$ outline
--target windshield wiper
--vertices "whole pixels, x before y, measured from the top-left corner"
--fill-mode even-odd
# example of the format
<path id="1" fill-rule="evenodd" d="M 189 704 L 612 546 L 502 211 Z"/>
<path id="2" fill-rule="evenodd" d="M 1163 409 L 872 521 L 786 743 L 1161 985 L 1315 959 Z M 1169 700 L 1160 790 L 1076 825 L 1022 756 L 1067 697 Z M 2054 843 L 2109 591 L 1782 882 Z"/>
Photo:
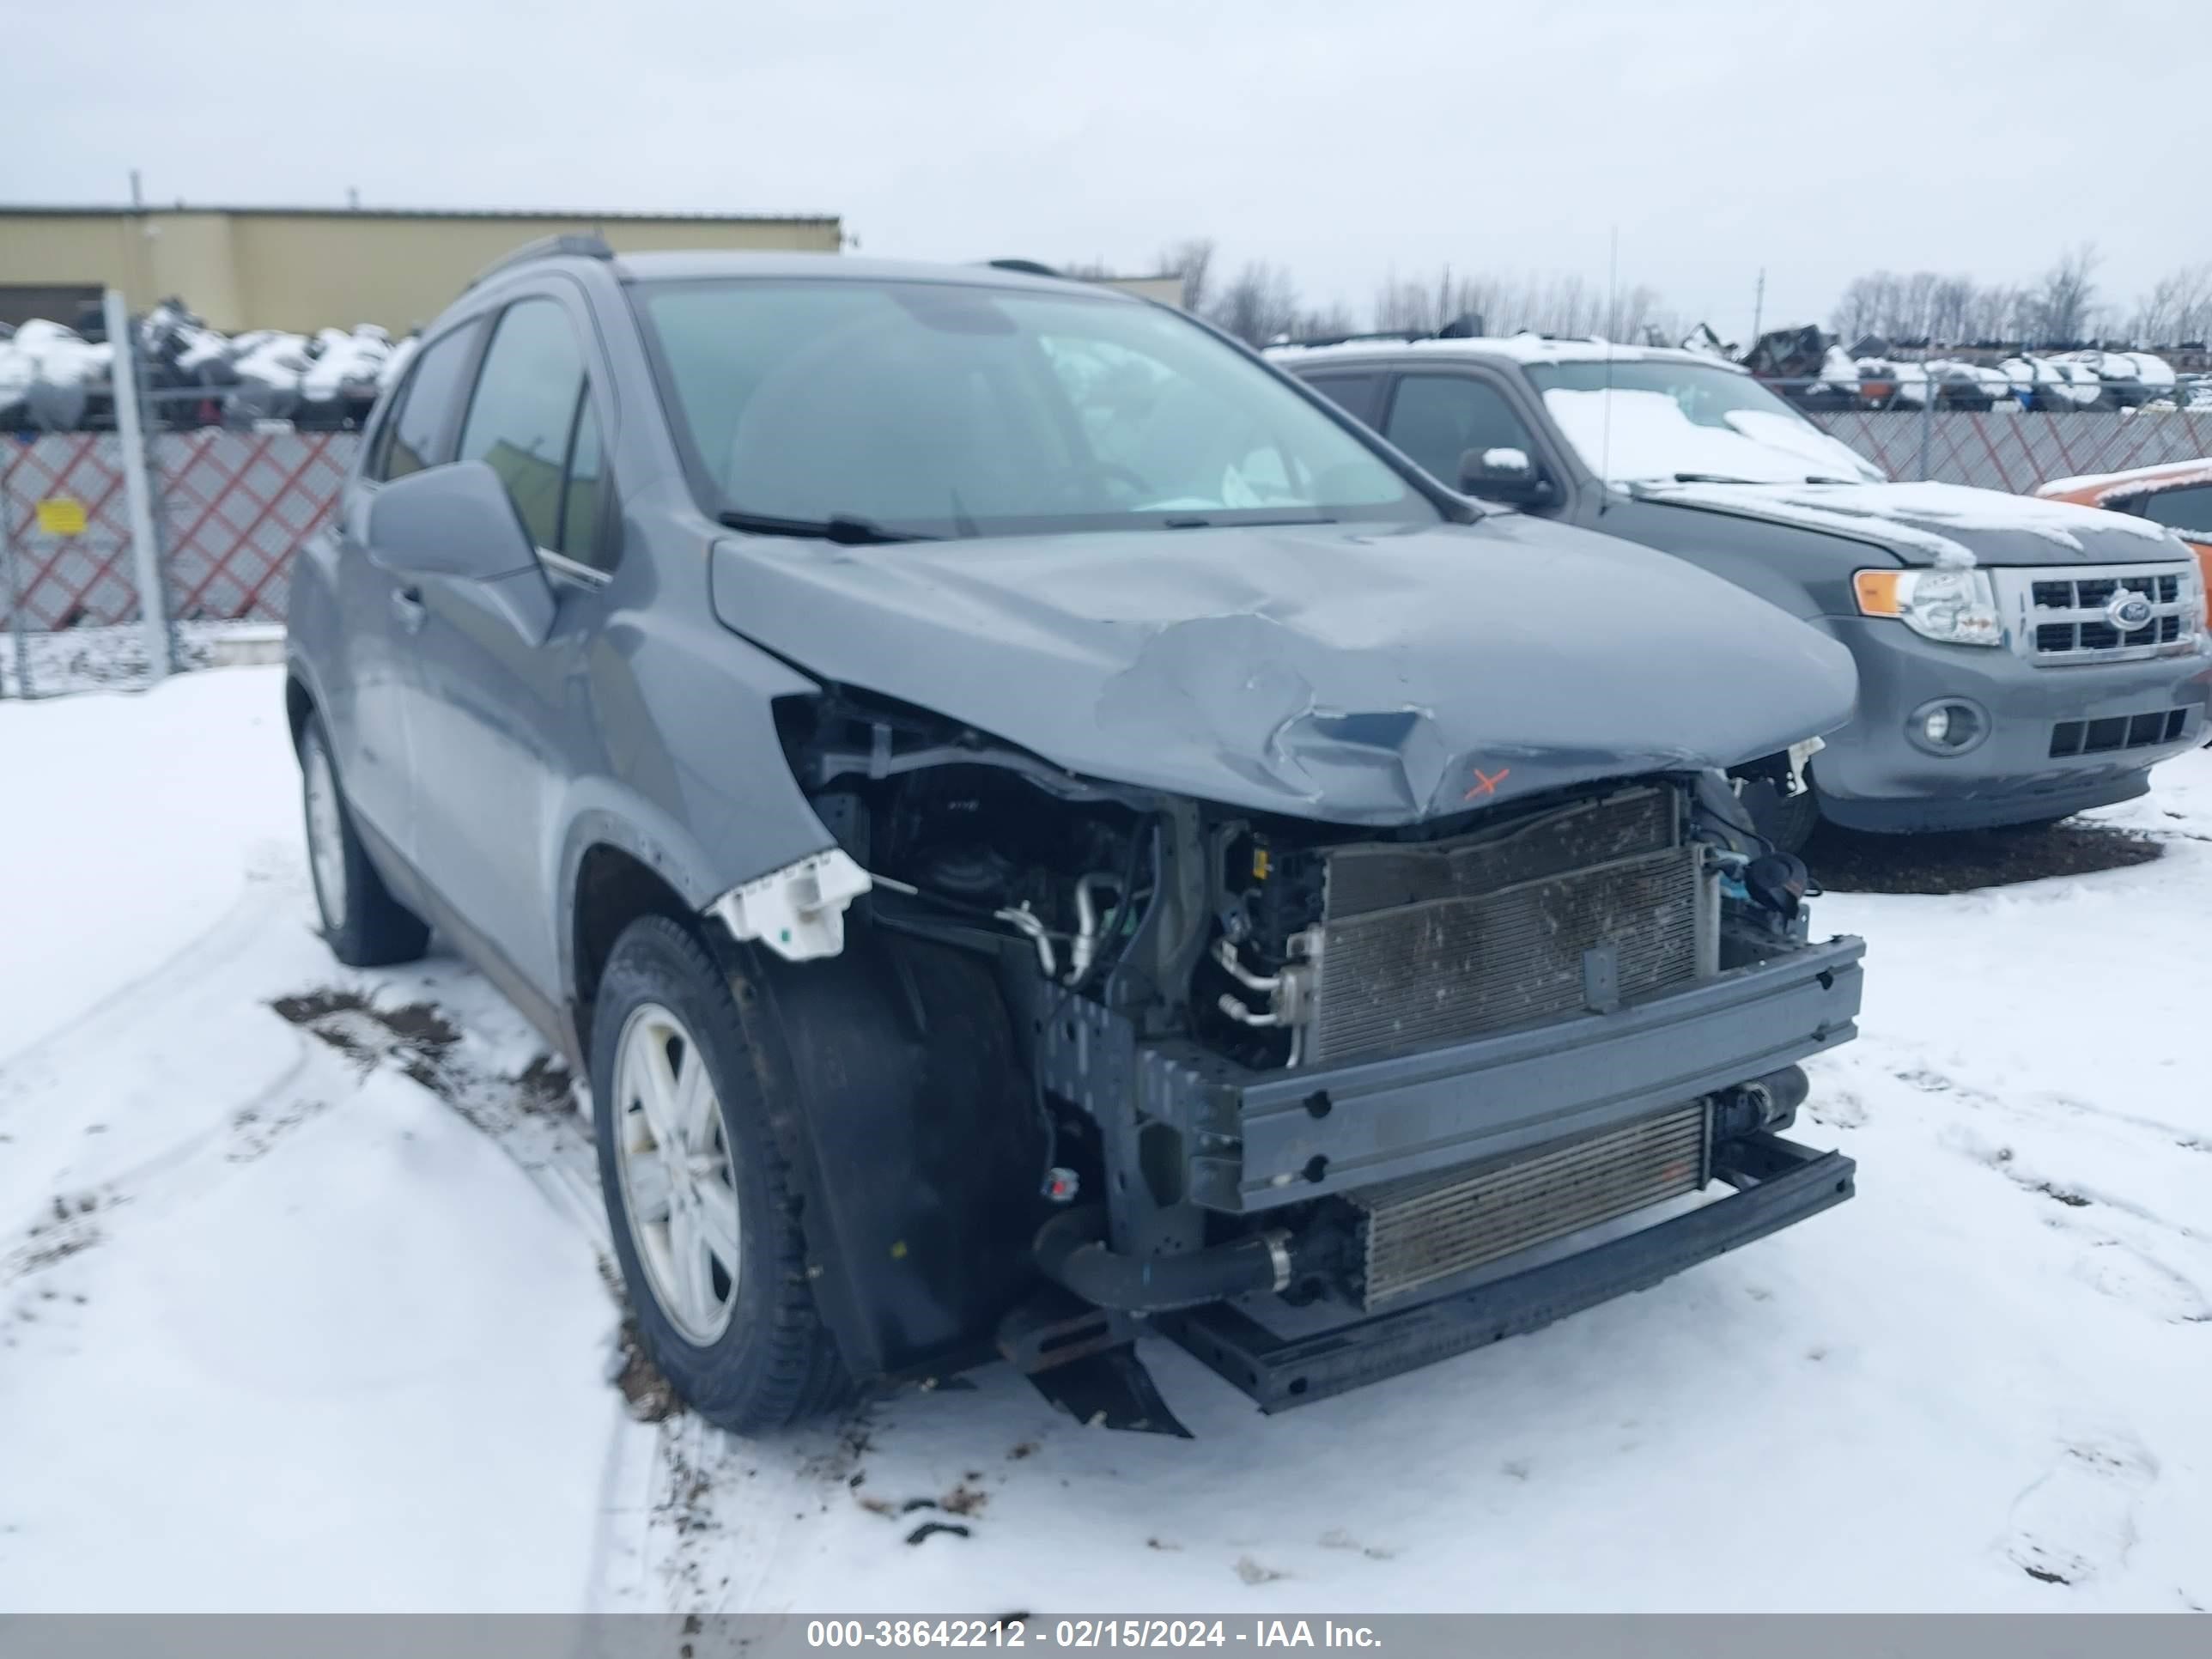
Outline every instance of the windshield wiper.
<path id="1" fill-rule="evenodd" d="M 1233 521 L 1236 527 L 1249 528 L 1277 527 L 1336 523 L 1336 519 L 1326 516 L 1301 516 L 1255 520 L 1239 519 Z M 1176 515 L 1162 520 L 1162 527 L 1173 530 L 1212 527 L 1219 521 L 1206 516 Z"/>
<path id="2" fill-rule="evenodd" d="M 842 544 L 882 544 L 934 540 L 939 538 L 915 532 L 893 530 L 857 515 L 834 514 L 819 520 L 788 519 L 726 509 L 715 514 L 719 522 L 730 527 L 753 533 L 823 540 Z"/>
<path id="3" fill-rule="evenodd" d="M 1849 484 L 1855 481 L 1846 478 L 1826 475 L 1807 475 L 1798 480 L 1753 480 L 1731 475 L 1701 472 L 1676 472 L 1670 476 L 1675 483 L 1735 485 L 1750 485 L 1796 483 L 1816 484 Z"/>

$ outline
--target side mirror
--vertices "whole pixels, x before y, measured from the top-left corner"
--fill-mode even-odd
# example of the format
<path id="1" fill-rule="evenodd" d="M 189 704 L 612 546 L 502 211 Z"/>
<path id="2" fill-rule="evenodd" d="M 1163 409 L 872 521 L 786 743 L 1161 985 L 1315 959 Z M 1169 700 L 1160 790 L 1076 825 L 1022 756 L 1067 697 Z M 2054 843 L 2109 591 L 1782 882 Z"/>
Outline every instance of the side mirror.
<path id="1" fill-rule="evenodd" d="M 507 488 L 490 465 L 472 459 L 431 468 L 379 486 L 366 515 L 368 556 L 377 563 L 403 576 L 443 576 L 467 585 L 456 592 L 502 617 L 531 644 L 544 643 L 553 626 L 557 605 L 534 544 Z"/>
<path id="2" fill-rule="evenodd" d="M 487 463 L 471 460 L 434 467 L 379 486 L 368 508 L 367 532 L 371 555 L 378 563 L 399 573 L 488 580 L 538 568 L 534 544 L 504 483 Z"/>
<path id="3" fill-rule="evenodd" d="M 1552 484 L 1526 452 L 1516 447 L 1498 447 L 1466 452 L 1461 459 L 1458 487 L 1462 493 L 1486 500 L 1519 507 L 1538 506 L 1552 498 Z"/>

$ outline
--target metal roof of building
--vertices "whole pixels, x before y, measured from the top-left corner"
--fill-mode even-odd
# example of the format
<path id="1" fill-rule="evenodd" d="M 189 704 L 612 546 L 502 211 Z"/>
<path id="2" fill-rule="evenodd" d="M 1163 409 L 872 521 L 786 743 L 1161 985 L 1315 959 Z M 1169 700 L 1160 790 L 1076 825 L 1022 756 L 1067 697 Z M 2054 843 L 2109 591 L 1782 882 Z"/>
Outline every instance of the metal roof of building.
<path id="1" fill-rule="evenodd" d="M 723 213 L 561 208 L 512 208 L 486 209 L 330 206 L 326 205 L 249 205 L 175 202 L 156 204 L 0 203 L 0 216 L 141 216 L 180 213 L 228 215 L 237 216 L 301 216 L 347 219 L 394 218 L 497 221 L 543 220 L 590 222 L 690 222 L 726 223 L 768 222 L 835 224 L 841 216 L 818 213 Z"/>

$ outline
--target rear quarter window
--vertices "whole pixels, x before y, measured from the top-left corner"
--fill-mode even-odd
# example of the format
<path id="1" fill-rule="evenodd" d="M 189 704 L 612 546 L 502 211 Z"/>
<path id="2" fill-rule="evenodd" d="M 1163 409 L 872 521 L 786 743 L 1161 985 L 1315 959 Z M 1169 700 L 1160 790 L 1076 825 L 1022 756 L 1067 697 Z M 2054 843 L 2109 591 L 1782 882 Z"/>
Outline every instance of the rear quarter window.
<path id="1" fill-rule="evenodd" d="M 380 429 L 364 476 L 374 481 L 390 481 L 451 459 L 453 432 L 465 380 L 480 329 L 472 323 L 439 338 L 416 355 Z"/>
<path id="2" fill-rule="evenodd" d="M 1380 426 L 1381 396 L 1383 377 L 1380 371 L 1306 375 L 1305 383 L 1313 390 L 1324 395 L 1351 416 L 1372 428 Z"/>

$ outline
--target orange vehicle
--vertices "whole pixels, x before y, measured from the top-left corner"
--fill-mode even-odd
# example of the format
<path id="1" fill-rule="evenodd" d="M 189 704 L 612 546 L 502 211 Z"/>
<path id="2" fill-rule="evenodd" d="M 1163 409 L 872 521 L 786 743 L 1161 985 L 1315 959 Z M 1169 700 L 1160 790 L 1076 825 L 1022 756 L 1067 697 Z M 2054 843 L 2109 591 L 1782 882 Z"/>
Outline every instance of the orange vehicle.
<path id="1" fill-rule="evenodd" d="M 2037 487 L 2036 496 L 2130 514 L 2172 527 L 2192 547 L 2206 577 L 2209 614 L 2212 614 L 2212 457 L 2103 474 L 2057 479 Z"/>

